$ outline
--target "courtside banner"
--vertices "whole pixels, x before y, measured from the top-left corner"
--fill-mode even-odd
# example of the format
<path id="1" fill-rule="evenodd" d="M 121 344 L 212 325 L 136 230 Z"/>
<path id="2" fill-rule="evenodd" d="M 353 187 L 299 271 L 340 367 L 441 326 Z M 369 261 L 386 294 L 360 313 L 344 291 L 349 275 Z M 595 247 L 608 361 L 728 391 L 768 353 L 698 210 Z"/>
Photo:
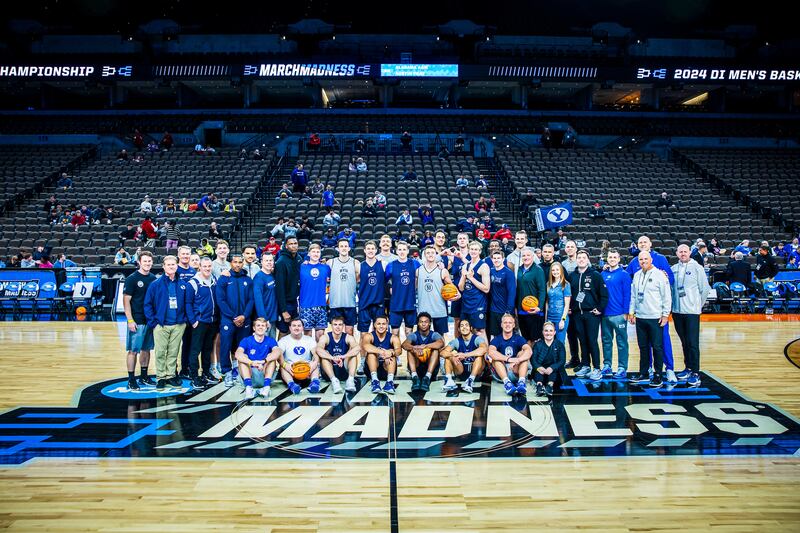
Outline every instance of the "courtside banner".
<path id="1" fill-rule="evenodd" d="M 571 202 L 562 203 L 537 209 L 535 213 L 535 218 L 538 231 L 543 231 L 571 224 L 573 220 L 573 206 Z"/>
<path id="2" fill-rule="evenodd" d="M 55 272 L 51 270 L 37 269 L 22 269 L 16 270 L 2 269 L 0 273 L 0 297 L 7 298 L 19 298 L 18 304 L 20 308 L 30 307 L 34 298 L 53 298 L 57 296 Z M 3 300 L 0 304 L 5 307 L 12 307 L 15 303 L 9 300 Z"/>

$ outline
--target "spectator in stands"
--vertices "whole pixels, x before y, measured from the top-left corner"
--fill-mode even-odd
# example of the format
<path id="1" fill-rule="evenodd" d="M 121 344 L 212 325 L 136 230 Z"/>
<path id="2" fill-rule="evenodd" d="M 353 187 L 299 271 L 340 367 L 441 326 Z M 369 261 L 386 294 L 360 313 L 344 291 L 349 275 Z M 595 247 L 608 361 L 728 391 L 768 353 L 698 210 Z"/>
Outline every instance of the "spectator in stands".
<path id="1" fill-rule="evenodd" d="M 497 230 L 496 225 L 494 220 L 490 214 L 486 213 L 483 216 L 480 221 L 485 227 L 489 232 L 494 232 Z"/>
<path id="2" fill-rule="evenodd" d="M 348 165 L 348 172 L 355 173 L 357 172 L 357 165 L 356 158 L 357 157 L 353 156 L 350 161 Z"/>
<path id="3" fill-rule="evenodd" d="M 298 163 L 294 169 L 291 174 L 291 181 L 293 185 L 293 193 L 305 193 L 306 188 L 308 183 L 308 175 L 307 171 L 305 171 L 302 163 Z"/>
<path id="4" fill-rule="evenodd" d="M 282 200 L 288 199 L 293 197 L 292 191 L 287 183 L 284 183 L 281 188 L 276 195 L 275 200 L 276 206 Z"/>
<path id="5" fill-rule="evenodd" d="M 463 134 L 459 133 L 456 138 L 454 142 L 454 153 L 460 154 L 464 152 L 465 144 L 465 140 Z"/>
<path id="6" fill-rule="evenodd" d="M 508 224 L 503 224 L 498 231 L 494 234 L 493 239 L 501 241 L 504 239 L 513 239 L 513 234 L 509 228 Z"/>
<path id="7" fill-rule="evenodd" d="M 178 210 L 184 213 L 188 212 L 189 210 L 189 202 L 186 197 L 181 200 L 180 206 L 179 204 L 178 209 Z"/>
<path id="8" fill-rule="evenodd" d="M 255 148 L 251 156 L 253 160 L 263 160 L 264 158 L 264 153 L 263 155 L 259 148 Z M 245 149 L 243 149 L 244 155 L 244 159 L 246 159 L 247 155 L 247 153 Z"/>
<path id="9" fill-rule="evenodd" d="M 90 217 L 89 216 L 90 223 L 95 224 L 100 224 L 104 220 L 108 221 L 108 213 L 104 205 L 100 205 L 92 211 Z"/>
<path id="10" fill-rule="evenodd" d="M 29 252 L 24 252 L 21 254 L 22 258 L 19 267 L 22 268 L 36 268 L 36 261 L 32 258 L 32 254 Z"/>
<path id="11" fill-rule="evenodd" d="M 323 217 L 323 227 L 327 228 L 329 227 L 337 230 L 341 220 L 341 216 L 334 211 L 333 209 L 329 209 L 327 214 Z"/>
<path id="12" fill-rule="evenodd" d="M 243 161 L 248 159 L 248 153 L 246 148 L 242 148 L 239 152 L 239 157 L 240 161 Z M 255 156 L 255 154 L 258 150 L 257 147 L 254 151 L 253 156 Z"/>
<path id="13" fill-rule="evenodd" d="M 577 135 L 574 129 L 570 126 L 568 126 L 562 138 L 562 146 L 566 148 L 570 148 L 574 147 L 577 143 Z"/>
<path id="14" fill-rule="evenodd" d="M 397 217 L 395 224 L 397 226 L 405 225 L 412 226 L 413 220 L 408 209 L 404 209 L 402 213 Z"/>
<path id="15" fill-rule="evenodd" d="M 401 144 L 403 152 L 411 152 L 412 143 L 413 139 L 412 135 L 407 131 L 404 131 L 401 136 Z"/>
<path id="16" fill-rule="evenodd" d="M 53 268 L 68 268 L 77 267 L 76 263 L 68 259 L 65 253 L 59 255 L 57 262 L 53 264 Z"/>
<path id="17" fill-rule="evenodd" d="M 337 240 L 344 239 L 348 240 L 351 249 L 355 249 L 357 236 L 357 233 L 353 231 L 351 227 L 346 226 L 344 230 L 340 232 L 337 236 Z"/>
<path id="18" fill-rule="evenodd" d="M 48 219 L 51 226 L 57 224 L 60 218 L 63 213 L 63 208 L 59 205 L 50 210 L 48 215 Z"/>
<path id="19" fill-rule="evenodd" d="M 748 287 L 750 286 L 751 271 L 750 266 L 744 259 L 744 254 L 741 252 L 734 252 L 734 260 L 728 263 L 726 269 L 726 273 L 729 283 L 739 282 Z"/>
<path id="20" fill-rule="evenodd" d="M 131 222 L 128 222 L 125 229 L 122 229 L 119 235 L 119 245 L 122 246 L 126 240 L 135 240 L 137 236 L 137 230 Z"/>
<path id="21" fill-rule="evenodd" d="M 301 221 L 301 225 L 305 224 L 307 227 L 313 231 L 315 229 L 315 225 L 314 221 L 311 220 L 309 216 L 306 215 L 302 217 Z"/>
<path id="22" fill-rule="evenodd" d="M 32 258 L 38 263 L 45 257 L 49 257 L 50 253 L 51 253 L 52 247 L 48 246 L 39 245 L 33 253 Z"/>
<path id="23" fill-rule="evenodd" d="M 357 173 L 362 174 L 367 172 L 368 168 L 366 162 L 362 159 L 364 158 L 359 157 L 356 161 L 356 167 Z"/>
<path id="24" fill-rule="evenodd" d="M 552 145 L 552 134 L 549 128 L 545 126 L 541 135 L 540 140 L 542 146 L 549 151 Z"/>
<path id="25" fill-rule="evenodd" d="M 309 240 L 311 239 L 313 235 L 311 230 L 306 223 L 301 223 L 300 227 L 296 235 L 298 239 L 302 239 Z"/>
<path id="26" fill-rule="evenodd" d="M 143 136 L 139 130 L 135 128 L 133 136 L 133 144 L 137 151 L 141 151 L 145 145 Z"/>
<path id="27" fill-rule="evenodd" d="M 9 262 L 7 266 L 9 268 L 21 268 L 21 264 L 20 259 L 18 256 L 15 255 L 9 258 Z"/>
<path id="28" fill-rule="evenodd" d="M 224 212 L 229 213 L 236 213 L 238 210 L 235 204 L 235 199 L 231 198 L 230 198 L 225 206 L 224 211 Z"/>
<path id="29" fill-rule="evenodd" d="M 207 155 L 211 155 L 215 153 L 216 153 L 216 149 L 208 144 L 206 144 L 204 148 L 204 150 Z"/>
<path id="30" fill-rule="evenodd" d="M 132 161 L 134 163 L 143 163 L 144 161 L 144 159 L 142 155 L 138 153 L 134 155 Z"/>
<path id="31" fill-rule="evenodd" d="M 203 213 L 210 213 L 211 211 L 209 204 L 211 201 L 211 197 L 210 193 L 205 193 L 201 195 L 201 198 L 197 202 L 197 206 L 196 211 Z"/>
<path id="32" fill-rule="evenodd" d="M 425 230 L 423 237 L 420 239 L 419 246 L 422 250 L 423 249 L 428 246 L 433 246 L 435 242 L 434 236 L 431 230 Z"/>
<path id="33" fill-rule="evenodd" d="M 466 232 L 472 234 L 476 228 L 475 223 L 475 216 L 469 215 L 466 217 L 461 219 L 456 223 L 456 227 L 459 232 Z"/>
<path id="34" fill-rule="evenodd" d="M 401 181 L 417 181 L 418 177 L 417 174 L 413 168 L 414 167 L 408 166 L 406 170 L 402 176 Z"/>
<path id="35" fill-rule="evenodd" d="M 218 239 L 222 238 L 221 232 L 219 231 L 217 223 L 214 221 L 212 221 L 209 226 L 208 234 L 208 238 L 211 239 Z"/>
<path id="36" fill-rule="evenodd" d="M 308 143 L 309 149 L 312 151 L 319 151 L 322 142 L 320 137 L 318 133 L 315 132 L 310 135 Z"/>
<path id="37" fill-rule="evenodd" d="M 196 250 L 197 255 L 200 257 L 208 257 L 212 259 L 214 258 L 214 250 L 210 244 L 208 238 L 202 238 L 200 245 Z"/>
<path id="38" fill-rule="evenodd" d="M 476 189 L 479 190 L 488 190 L 489 185 L 487 180 L 485 179 L 483 175 L 480 175 L 478 179 L 477 181 L 476 179 Z"/>
<path id="39" fill-rule="evenodd" d="M 57 188 L 61 188 L 65 191 L 73 187 L 73 181 L 71 177 L 65 172 L 61 174 L 61 175 L 57 183 Z"/>
<path id="40" fill-rule="evenodd" d="M 57 201 L 55 195 L 50 195 L 50 196 L 44 203 L 44 212 L 49 213 L 58 206 Z"/>
<path id="41" fill-rule="evenodd" d="M 147 144 L 147 150 L 149 153 L 153 153 L 158 151 L 159 149 L 158 144 L 154 139 Z"/>
<path id="42" fill-rule="evenodd" d="M 169 213 L 167 214 L 172 214 L 176 213 L 177 209 L 174 199 L 171 197 L 169 197 L 166 202 L 165 206 L 164 207 L 164 212 Z"/>
<path id="43" fill-rule="evenodd" d="M 373 200 L 372 198 L 368 198 L 365 204 L 362 212 L 362 216 L 372 218 L 376 216 L 376 211 Z"/>
<path id="44" fill-rule="evenodd" d="M 373 202 L 377 210 L 378 209 L 382 209 L 386 208 L 387 202 L 386 196 L 380 191 L 376 190 L 373 198 Z"/>
<path id="45" fill-rule="evenodd" d="M 285 221 L 283 217 L 279 217 L 276 223 L 270 231 L 271 235 L 282 239 L 284 235 L 284 231 Z"/>
<path id="46" fill-rule="evenodd" d="M 392 244 L 393 248 L 398 242 L 406 242 L 406 238 L 402 231 L 401 227 L 398 227 L 395 232 L 391 237 Z"/>
<path id="47" fill-rule="evenodd" d="M 488 211 L 491 212 L 495 212 L 497 209 L 497 201 L 494 195 L 490 195 L 489 199 L 487 200 L 489 207 Z"/>
<path id="48" fill-rule="evenodd" d="M 149 195 L 146 195 L 141 203 L 139 207 L 139 211 L 143 213 L 149 213 L 153 212 L 153 207 L 150 201 L 150 199 Z"/>
<path id="49" fill-rule="evenodd" d="M 294 219 L 290 218 L 286 223 L 283 228 L 284 232 L 284 241 L 292 238 L 296 238 L 297 231 L 299 230 Z"/>
<path id="50" fill-rule="evenodd" d="M 321 242 L 322 248 L 336 248 L 338 240 L 336 236 L 335 231 L 333 227 L 328 227 L 326 233 L 322 237 Z"/>
<path id="51" fill-rule="evenodd" d="M 450 156 L 450 153 L 446 146 L 442 146 L 442 147 L 438 153 L 438 157 L 440 161 L 448 161 Z"/>
<path id="52" fill-rule="evenodd" d="M 205 204 L 208 209 L 207 211 L 215 214 L 221 212 L 223 208 L 222 204 L 217 197 L 213 193 L 209 197 L 208 202 Z"/>
<path id="53" fill-rule="evenodd" d="M 420 243 L 420 241 L 419 237 L 416 232 L 416 231 L 417 230 L 412 228 L 407 238 L 407 241 L 410 246 L 414 246 L 419 247 Z"/>
<path id="54" fill-rule="evenodd" d="M 276 257 L 280 251 L 280 245 L 274 236 L 270 236 L 269 240 L 265 245 L 263 249 L 262 253 L 267 253 L 271 254 Z"/>
<path id="55" fill-rule="evenodd" d="M 607 215 L 604 209 L 599 202 L 595 202 L 593 206 L 589 212 L 589 217 L 594 220 L 595 219 L 606 219 Z"/>
<path id="56" fill-rule="evenodd" d="M 164 207 L 160 199 L 156 200 L 156 204 L 153 208 L 153 212 L 155 213 L 156 217 L 163 217 Z"/>
<path id="57" fill-rule="evenodd" d="M 534 192 L 531 188 L 528 188 L 525 195 L 522 198 L 520 204 L 521 211 L 525 214 L 528 214 L 528 212 L 531 207 L 535 207 L 539 205 L 539 201 Z"/>
<path id="58" fill-rule="evenodd" d="M 721 255 L 725 254 L 727 250 L 720 247 L 716 238 L 711 238 L 710 243 L 709 252 L 715 256 Z"/>
<path id="59" fill-rule="evenodd" d="M 143 237 L 145 241 L 145 246 L 149 247 L 153 247 L 158 237 L 158 234 L 150 216 L 146 216 L 140 227 Z"/>
<path id="60" fill-rule="evenodd" d="M 357 153 L 362 153 L 366 151 L 366 142 L 360 134 L 357 139 L 354 142 L 354 151 Z"/>
<path id="61" fill-rule="evenodd" d="M 744 239 L 739 245 L 734 248 L 734 253 L 741 252 L 745 256 L 751 255 L 752 251 L 749 245 L 750 243 L 748 239 Z"/>
<path id="62" fill-rule="evenodd" d="M 707 247 L 705 243 L 701 241 L 697 245 L 695 250 L 690 253 L 690 259 L 696 261 L 700 266 L 705 267 L 705 258 L 708 251 Z"/>
<path id="63" fill-rule="evenodd" d="M 311 185 L 309 190 L 311 196 L 318 196 L 322 195 L 326 188 L 324 184 L 322 184 L 320 178 L 316 178 L 315 183 Z"/>
<path id="64" fill-rule="evenodd" d="M 460 175 L 458 179 L 456 181 L 456 187 L 460 189 L 465 189 L 469 187 L 469 180 L 462 175 Z"/>
<path id="65" fill-rule="evenodd" d="M 755 276 L 759 282 L 763 283 L 773 281 L 779 270 L 779 268 L 771 252 L 769 245 L 760 245 L 757 255 L 755 271 Z"/>
<path id="66" fill-rule="evenodd" d="M 320 207 L 323 207 L 329 210 L 333 209 L 338 203 L 335 198 L 335 194 L 331 185 L 328 185 L 322 195 L 320 199 Z"/>
<path id="67" fill-rule="evenodd" d="M 124 247 L 120 247 L 115 256 L 114 260 L 114 264 L 122 266 L 132 263 L 130 254 L 126 251 Z"/>
<path id="68" fill-rule="evenodd" d="M 169 132 L 165 131 L 160 142 L 161 148 L 165 151 L 169 151 L 173 147 L 174 143 L 173 137 Z"/>
<path id="69" fill-rule="evenodd" d="M 489 212 L 490 202 L 485 198 L 482 193 L 479 198 L 474 205 L 475 211 L 479 213 L 483 211 Z"/>
<path id="70" fill-rule="evenodd" d="M 435 214 L 434 209 L 429 202 L 428 204 L 420 204 L 418 207 L 418 213 L 420 217 L 422 226 L 424 226 L 428 224 L 435 225 Z"/>
<path id="71" fill-rule="evenodd" d="M 118 162 L 125 162 L 129 160 L 129 155 L 126 149 L 122 149 L 117 155 L 116 158 Z"/>
<path id="72" fill-rule="evenodd" d="M 663 207 L 668 208 L 672 207 L 676 208 L 678 207 L 671 195 L 666 192 L 662 192 L 656 204 L 657 208 Z"/>
<path id="73" fill-rule="evenodd" d="M 165 221 L 164 225 L 166 229 L 164 233 L 165 245 L 167 253 L 172 249 L 178 250 L 177 249 L 179 245 L 180 237 L 178 229 L 176 223 L 173 221 Z"/>
<path id="74" fill-rule="evenodd" d="M 337 145 L 337 141 L 335 136 L 331 133 L 328 137 L 326 141 L 326 145 L 325 148 L 326 150 L 331 152 L 336 151 Z"/>
<path id="75" fill-rule="evenodd" d="M 72 211 L 68 210 L 64 210 L 66 211 L 63 211 L 58 219 L 57 224 L 63 226 L 69 225 L 71 223 L 72 215 Z"/>
<path id="76" fill-rule="evenodd" d="M 79 227 L 87 224 L 87 220 L 85 215 L 79 210 L 78 210 L 73 213 L 70 223 L 77 233 Z"/>

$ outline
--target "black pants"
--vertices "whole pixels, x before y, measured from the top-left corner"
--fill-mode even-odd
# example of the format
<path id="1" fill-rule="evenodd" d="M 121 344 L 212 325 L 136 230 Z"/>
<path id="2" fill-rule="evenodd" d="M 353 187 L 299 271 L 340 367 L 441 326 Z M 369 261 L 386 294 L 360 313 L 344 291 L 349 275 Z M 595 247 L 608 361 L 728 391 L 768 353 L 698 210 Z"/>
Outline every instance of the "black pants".
<path id="1" fill-rule="evenodd" d="M 598 340 L 598 336 L 601 323 L 601 316 L 588 313 L 572 313 L 570 323 L 574 322 L 577 336 L 580 343 L 581 361 L 581 366 L 591 366 L 594 368 L 600 368 L 600 350 Z"/>
<path id="2" fill-rule="evenodd" d="M 682 344 L 684 355 L 685 368 L 689 369 L 693 372 L 700 372 L 699 336 L 700 314 L 691 314 L 673 313 L 674 326 Z"/>
<path id="3" fill-rule="evenodd" d="M 181 349 L 181 370 L 183 371 L 190 368 L 190 352 L 195 354 L 198 352 L 193 351 L 192 345 L 193 339 L 193 329 L 191 324 L 187 323 L 183 333 Z"/>
<path id="4" fill-rule="evenodd" d="M 567 327 L 567 333 L 570 355 L 570 362 L 579 361 L 579 344 L 576 326 L 576 320 L 572 319 L 578 314 L 571 314 Z"/>
<path id="5" fill-rule="evenodd" d="M 543 316 L 536 314 L 530 314 L 528 315 L 519 315 L 519 327 L 521 336 L 527 341 L 532 343 L 542 338 L 542 331 L 544 320 Z"/>
<path id="6" fill-rule="evenodd" d="M 658 323 L 659 319 L 650 319 L 636 318 L 636 327 L 637 341 L 640 353 L 640 375 L 644 376 L 648 374 L 650 357 L 650 351 L 652 348 L 655 375 L 660 375 L 663 370 L 664 351 L 663 346 L 663 329 Z"/>
<path id="7" fill-rule="evenodd" d="M 196 328 L 186 327 L 190 328 L 191 340 L 191 347 L 188 365 L 189 370 L 192 377 L 198 376 L 198 370 L 207 373 L 210 371 L 211 357 L 214 347 L 214 339 L 218 330 L 218 325 L 211 323 L 204 323 L 200 322 Z M 201 363 L 198 367 L 198 355 L 201 355 Z"/>
<path id="8" fill-rule="evenodd" d="M 563 384 L 560 377 L 560 373 L 555 371 L 549 375 L 543 375 L 538 373 L 534 368 L 533 373 L 535 383 L 541 383 L 545 386 L 548 382 L 552 384 L 554 388 L 558 387 L 560 388 Z"/>

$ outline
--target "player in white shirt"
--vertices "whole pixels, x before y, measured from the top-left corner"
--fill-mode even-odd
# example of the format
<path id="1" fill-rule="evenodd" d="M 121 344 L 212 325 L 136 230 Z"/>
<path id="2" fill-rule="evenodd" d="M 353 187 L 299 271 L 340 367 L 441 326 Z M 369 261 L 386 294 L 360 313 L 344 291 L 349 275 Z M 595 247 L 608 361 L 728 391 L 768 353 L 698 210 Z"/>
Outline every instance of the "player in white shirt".
<path id="1" fill-rule="evenodd" d="M 316 343 L 312 337 L 303 335 L 303 321 L 296 317 L 289 324 L 290 335 L 281 338 L 278 345 L 282 353 L 280 360 L 280 372 L 282 378 L 292 393 L 297 395 L 301 390 L 301 386 L 295 382 L 295 377 L 292 371 L 292 365 L 297 362 L 307 362 L 310 367 L 310 375 L 304 381 L 311 380 L 308 389 L 310 393 L 318 393 L 320 389 L 319 371 L 320 367 L 319 358 L 316 352 Z"/>

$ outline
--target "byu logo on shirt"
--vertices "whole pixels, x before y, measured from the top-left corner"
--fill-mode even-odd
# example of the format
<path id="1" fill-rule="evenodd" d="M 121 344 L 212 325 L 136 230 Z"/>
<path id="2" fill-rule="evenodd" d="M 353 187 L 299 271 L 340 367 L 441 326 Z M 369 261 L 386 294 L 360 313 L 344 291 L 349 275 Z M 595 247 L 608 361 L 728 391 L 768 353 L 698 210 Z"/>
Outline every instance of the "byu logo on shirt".
<path id="1" fill-rule="evenodd" d="M 257 352 L 256 351 L 255 349 L 251 349 L 250 352 L 251 355 L 253 355 Z"/>
<path id="2" fill-rule="evenodd" d="M 546 218 L 550 221 L 554 223 L 558 223 L 562 221 L 567 219 L 569 215 L 569 211 L 566 209 L 561 207 L 557 207 L 547 212 Z"/>
<path id="3" fill-rule="evenodd" d="M 305 348 L 301 346 L 298 346 L 294 348 L 293 351 L 296 355 L 303 355 L 305 352 Z"/>
<path id="4" fill-rule="evenodd" d="M 313 268 L 310 270 L 310 274 L 313 278 L 317 278 L 319 275 L 319 269 L 317 268 Z"/>

